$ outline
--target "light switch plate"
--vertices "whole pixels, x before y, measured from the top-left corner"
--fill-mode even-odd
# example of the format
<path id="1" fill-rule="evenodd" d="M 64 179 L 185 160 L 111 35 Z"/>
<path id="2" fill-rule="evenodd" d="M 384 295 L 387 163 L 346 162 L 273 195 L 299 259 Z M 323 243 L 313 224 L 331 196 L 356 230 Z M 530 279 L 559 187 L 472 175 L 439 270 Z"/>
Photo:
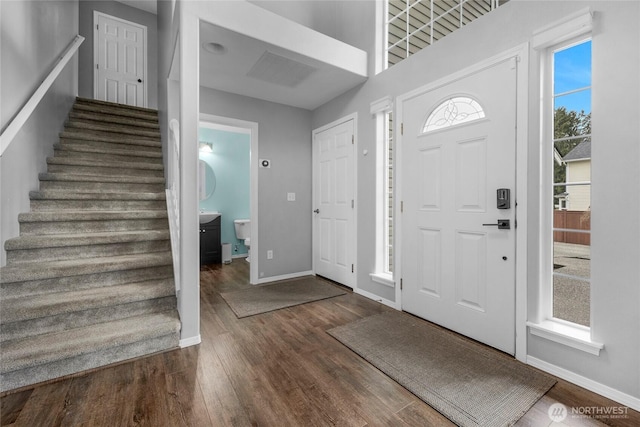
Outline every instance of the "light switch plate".
<path id="1" fill-rule="evenodd" d="M 295 201 L 296 199 L 296 194 L 294 193 L 287 193 L 287 201 Z"/>

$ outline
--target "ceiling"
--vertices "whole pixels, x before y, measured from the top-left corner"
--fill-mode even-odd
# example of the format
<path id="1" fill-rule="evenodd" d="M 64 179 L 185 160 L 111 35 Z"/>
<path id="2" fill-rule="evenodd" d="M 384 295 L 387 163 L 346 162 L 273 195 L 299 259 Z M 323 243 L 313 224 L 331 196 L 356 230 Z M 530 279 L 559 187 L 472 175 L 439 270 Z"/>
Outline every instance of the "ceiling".
<path id="1" fill-rule="evenodd" d="M 155 14 L 157 14 L 157 0 L 115 0 L 118 2 L 136 8 Z"/>
<path id="2" fill-rule="evenodd" d="M 348 70 L 278 46 L 205 22 L 200 23 L 200 82 L 201 86 L 305 109 L 312 110 L 365 81 L 366 77 Z M 213 53 L 205 50 L 204 46 L 215 42 L 217 50 Z"/>

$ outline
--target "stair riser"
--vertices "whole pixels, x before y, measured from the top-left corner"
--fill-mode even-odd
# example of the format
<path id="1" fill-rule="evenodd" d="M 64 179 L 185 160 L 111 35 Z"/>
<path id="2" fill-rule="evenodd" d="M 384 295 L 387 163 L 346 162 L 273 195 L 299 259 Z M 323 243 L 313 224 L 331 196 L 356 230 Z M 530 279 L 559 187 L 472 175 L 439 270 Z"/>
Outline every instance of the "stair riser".
<path id="1" fill-rule="evenodd" d="M 129 127 L 147 130 L 159 131 L 159 125 L 157 120 L 144 120 L 126 117 L 126 116 L 86 111 L 82 111 L 74 108 L 70 113 L 69 116 L 72 120 L 80 120 L 89 121 L 97 123 L 117 125 L 124 125 Z"/>
<path id="2" fill-rule="evenodd" d="M 164 178 L 164 173 L 162 169 L 156 169 L 129 167 L 126 167 L 130 165 L 123 165 L 120 167 L 113 166 L 113 167 L 103 166 L 81 165 L 54 164 L 50 163 L 47 170 L 51 173 L 62 173 L 84 175 L 99 175 L 116 176 L 114 175 L 131 176 L 153 177 Z"/>
<path id="3" fill-rule="evenodd" d="M 0 285 L 0 298 L 16 298 L 39 294 L 73 291 L 119 285 L 150 280 L 173 279 L 173 269 L 172 265 L 168 264 L 137 269 L 112 271 L 90 274 L 81 274 L 73 276 L 57 277 L 49 279 L 36 280 L 20 282 L 4 283 Z"/>
<path id="4" fill-rule="evenodd" d="M 161 240 L 157 241 L 150 241 L 95 245 L 88 245 L 67 247 L 45 248 L 22 250 L 15 250 L 7 251 L 7 264 L 13 265 L 27 262 L 42 261 L 40 262 L 59 260 L 80 259 L 109 256 L 169 251 L 171 247 L 169 240 Z"/>
<path id="5" fill-rule="evenodd" d="M 166 202 L 163 200 L 154 201 L 156 200 L 32 200 L 30 205 L 33 212 L 37 212 L 61 210 L 92 210 L 109 211 L 132 210 L 162 210 L 166 209 Z"/>
<path id="6" fill-rule="evenodd" d="M 103 307 L 85 309 L 78 307 L 72 312 L 12 322 L 6 322 L 2 324 L 2 330 L 0 334 L 0 342 L 24 338 L 37 335 L 93 325 L 108 321 L 112 319 L 120 319 L 170 310 L 176 306 L 176 298 L 170 291 L 156 297 L 120 304 L 116 304 Z"/>
<path id="7" fill-rule="evenodd" d="M 14 389 L 94 368 L 178 347 L 179 341 L 179 332 L 171 334 L 136 342 L 70 358 L 57 361 L 50 363 L 5 373 L 0 376 L 0 392 Z"/>
<path id="8" fill-rule="evenodd" d="M 38 222 L 20 223 L 20 235 L 59 234 L 82 233 L 120 231 L 149 230 L 167 229 L 168 223 L 166 218 L 160 219 L 119 220 L 103 221 L 70 221 Z"/>
<path id="9" fill-rule="evenodd" d="M 97 153 L 77 151 L 73 151 L 61 149 L 55 149 L 53 154 L 57 157 L 67 157 L 92 161 L 98 164 L 105 161 L 144 163 L 162 165 L 162 157 L 153 157 L 134 155 L 135 154 L 127 155 L 122 155 L 101 153 Z"/>
<path id="10" fill-rule="evenodd" d="M 144 128 L 136 128 L 124 125 L 103 124 L 86 121 L 69 120 L 64 127 L 70 129 L 79 129 L 100 132 L 107 132 L 114 135 L 132 135 L 136 137 L 160 138 L 160 133 L 156 130 L 147 130 Z"/>
<path id="11" fill-rule="evenodd" d="M 40 181 L 40 190 L 55 190 L 78 191 L 97 191 L 120 192 L 138 192 L 157 193 L 164 192 L 164 184 L 149 184 L 127 183 L 111 183 L 89 182 L 65 181 Z"/>
<path id="12" fill-rule="evenodd" d="M 134 146 L 126 144 L 122 144 L 100 141 L 84 141 L 61 139 L 60 146 L 64 149 L 76 151 L 94 151 L 99 150 L 99 152 L 118 154 L 122 154 L 123 151 L 126 154 L 140 152 L 158 157 L 162 157 L 162 148 L 155 146 Z"/>

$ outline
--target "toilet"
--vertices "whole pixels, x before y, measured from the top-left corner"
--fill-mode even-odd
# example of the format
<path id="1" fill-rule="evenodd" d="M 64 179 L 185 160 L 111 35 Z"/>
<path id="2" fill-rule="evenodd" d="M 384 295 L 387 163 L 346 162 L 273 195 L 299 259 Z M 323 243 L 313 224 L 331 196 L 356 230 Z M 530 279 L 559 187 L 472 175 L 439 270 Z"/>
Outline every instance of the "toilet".
<path id="1" fill-rule="evenodd" d="M 247 262 L 250 262 L 250 234 L 251 230 L 250 225 L 250 219 L 238 219 L 234 220 L 234 224 L 236 237 L 240 240 L 243 240 L 244 245 L 248 248 L 248 255 L 246 259 Z"/>

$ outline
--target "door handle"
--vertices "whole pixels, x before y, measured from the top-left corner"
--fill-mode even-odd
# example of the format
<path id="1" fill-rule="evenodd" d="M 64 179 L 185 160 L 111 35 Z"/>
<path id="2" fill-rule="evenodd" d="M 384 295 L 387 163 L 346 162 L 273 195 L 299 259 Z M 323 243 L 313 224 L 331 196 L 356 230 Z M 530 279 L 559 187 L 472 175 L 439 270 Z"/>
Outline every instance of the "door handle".
<path id="1" fill-rule="evenodd" d="M 498 222 L 497 223 L 491 224 L 481 224 L 484 226 L 497 226 L 499 230 L 500 229 L 510 229 L 510 220 L 508 219 L 500 219 L 496 221 Z"/>
<path id="2" fill-rule="evenodd" d="M 319 214 L 320 210 L 319 209 L 315 209 L 313 212 L 317 214 Z"/>
<path id="3" fill-rule="evenodd" d="M 136 80 L 139 82 L 137 83 L 142 83 L 142 80 L 140 79 Z"/>

